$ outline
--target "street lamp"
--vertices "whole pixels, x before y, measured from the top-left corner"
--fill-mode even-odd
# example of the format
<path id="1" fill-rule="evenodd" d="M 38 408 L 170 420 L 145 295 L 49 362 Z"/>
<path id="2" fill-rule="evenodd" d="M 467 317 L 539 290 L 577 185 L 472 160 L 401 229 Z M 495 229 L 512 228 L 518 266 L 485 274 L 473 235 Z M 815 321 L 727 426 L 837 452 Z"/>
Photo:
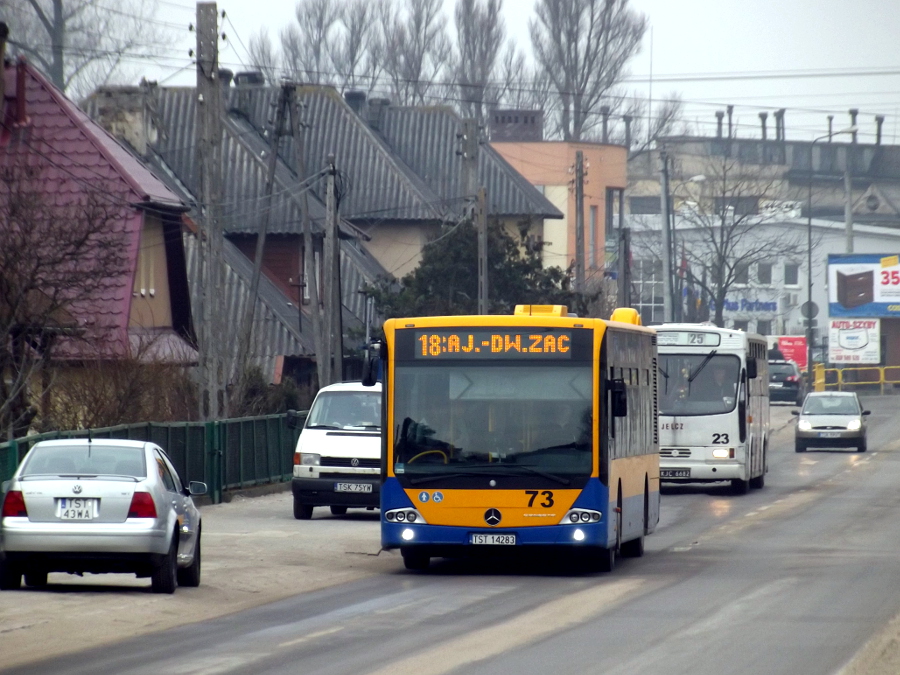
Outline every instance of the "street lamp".
<path id="1" fill-rule="evenodd" d="M 806 317 L 807 321 L 806 330 L 807 352 L 807 386 L 813 385 L 813 328 L 812 323 L 813 319 L 812 288 L 812 185 L 814 173 L 814 164 L 813 155 L 815 144 L 819 141 L 843 134 L 852 134 L 857 132 L 858 127 L 854 125 L 847 128 L 815 138 L 810 145 L 810 174 L 808 183 L 807 254 L 807 290 Z"/>

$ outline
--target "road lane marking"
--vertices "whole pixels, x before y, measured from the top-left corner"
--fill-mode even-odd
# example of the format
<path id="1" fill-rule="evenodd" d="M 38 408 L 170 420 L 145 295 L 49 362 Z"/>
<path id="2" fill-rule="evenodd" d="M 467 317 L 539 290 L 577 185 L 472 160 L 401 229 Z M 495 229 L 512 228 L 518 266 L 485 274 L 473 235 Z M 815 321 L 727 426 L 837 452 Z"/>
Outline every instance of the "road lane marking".
<path id="1" fill-rule="evenodd" d="M 530 644 L 544 637 L 564 630 L 610 610 L 625 599 L 641 590 L 649 593 L 651 583 L 642 579 L 623 579 L 610 583 L 606 583 L 550 601 L 511 620 L 452 639 L 425 651 L 391 663 L 374 671 L 370 671 L 369 675 L 441 675 L 470 664 L 488 659 L 523 645 Z M 656 580 L 651 586 L 656 587 L 662 585 L 664 581 Z"/>
<path id="2" fill-rule="evenodd" d="M 318 631 L 296 639 L 281 643 L 277 646 L 281 648 L 292 646 L 299 644 L 339 632 L 344 630 L 344 626 L 334 626 L 334 627 Z"/>

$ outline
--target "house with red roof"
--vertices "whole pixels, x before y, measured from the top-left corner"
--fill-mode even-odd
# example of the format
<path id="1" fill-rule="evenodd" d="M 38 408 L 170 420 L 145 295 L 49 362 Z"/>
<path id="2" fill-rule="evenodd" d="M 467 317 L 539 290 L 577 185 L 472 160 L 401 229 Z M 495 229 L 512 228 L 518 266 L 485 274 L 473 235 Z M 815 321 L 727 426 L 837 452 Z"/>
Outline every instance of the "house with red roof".
<path id="1" fill-rule="evenodd" d="M 34 363 L 43 363 L 42 379 L 47 382 L 47 372 L 74 368 L 90 362 L 138 359 L 146 362 L 188 365 L 196 362 L 187 271 L 182 232 L 187 205 L 117 140 L 84 113 L 35 68 L 21 58 L 15 63 L 4 61 L 0 89 L 0 240 L 7 243 L 0 250 L 0 369 L 4 370 L 0 392 L 0 420 L 16 418 L 11 401 L 35 400 Z"/>

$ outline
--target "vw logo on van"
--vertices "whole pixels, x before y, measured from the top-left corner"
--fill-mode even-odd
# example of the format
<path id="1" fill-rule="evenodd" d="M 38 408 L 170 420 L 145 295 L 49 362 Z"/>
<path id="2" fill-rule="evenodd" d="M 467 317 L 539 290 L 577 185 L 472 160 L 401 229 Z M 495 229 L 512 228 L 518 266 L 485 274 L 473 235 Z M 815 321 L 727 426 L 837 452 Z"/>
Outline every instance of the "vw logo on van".
<path id="1" fill-rule="evenodd" d="M 492 508 L 486 511 L 484 515 L 485 522 L 491 526 L 495 526 L 499 524 L 502 519 L 502 514 L 498 509 Z"/>

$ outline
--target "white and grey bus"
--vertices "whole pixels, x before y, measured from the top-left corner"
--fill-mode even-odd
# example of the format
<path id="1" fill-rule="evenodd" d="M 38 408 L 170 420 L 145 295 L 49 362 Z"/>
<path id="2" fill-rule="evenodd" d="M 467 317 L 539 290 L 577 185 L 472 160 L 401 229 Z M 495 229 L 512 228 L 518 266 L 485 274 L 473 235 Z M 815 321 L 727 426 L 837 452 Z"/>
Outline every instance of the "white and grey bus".
<path id="1" fill-rule="evenodd" d="M 767 347 L 764 336 L 736 330 L 723 329 L 710 324 L 665 324 L 655 327 L 658 335 L 660 480 L 672 482 L 697 482 L 730 481 L 735 493 L 744 494 L 751 488 L 762 488 L 765 480 L 769 434 L 769 405 Z"/>

